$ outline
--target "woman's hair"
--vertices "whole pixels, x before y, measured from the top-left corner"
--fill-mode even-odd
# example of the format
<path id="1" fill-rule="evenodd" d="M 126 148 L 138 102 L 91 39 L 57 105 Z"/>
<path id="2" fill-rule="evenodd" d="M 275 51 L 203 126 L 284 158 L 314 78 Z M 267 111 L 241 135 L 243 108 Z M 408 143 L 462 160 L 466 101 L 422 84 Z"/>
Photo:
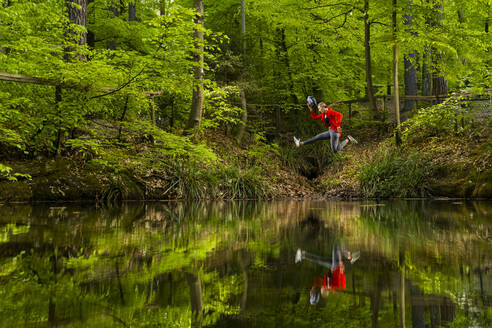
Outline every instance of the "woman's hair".
<path id="1" fill-rule="evenodd" d="M 328 105 L 327 106 L 325 102 L 320 102 L 318 105 L 318 109 L 321 113 L 324 109 L 328 109 L 329 108 Z"/>

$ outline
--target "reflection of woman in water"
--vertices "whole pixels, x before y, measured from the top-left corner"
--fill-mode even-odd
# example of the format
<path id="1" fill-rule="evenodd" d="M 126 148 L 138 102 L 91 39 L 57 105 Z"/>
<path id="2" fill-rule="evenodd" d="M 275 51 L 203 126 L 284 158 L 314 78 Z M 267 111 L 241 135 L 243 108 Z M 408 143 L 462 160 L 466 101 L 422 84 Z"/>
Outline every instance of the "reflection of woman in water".
<path id="1" fill-rule="evenodd" d="M 359 253 L 353 254 L 349 251 L 343 251 L 338 244 L 335 244 L 332 250 L 332 257 L 331 261 L 314 254 L 309 253 L 300 249 L 297 250 L 296 259 L 296 263 L 301 261 L 304 259 L 321 265 L 328 268 L 328 272 L 322 277 L 315 277 L 313 285 L 310 291 L 310 303 L 314 305 L 319 302 L 320 295 L 324 297 L 328 296 L 330 291 L 342 290 L 346 289 L 346 277 L 344 273 L 344 265 L 342 255 L 343 252 L 345 256 L 352 264 L 358 259 Z"/>

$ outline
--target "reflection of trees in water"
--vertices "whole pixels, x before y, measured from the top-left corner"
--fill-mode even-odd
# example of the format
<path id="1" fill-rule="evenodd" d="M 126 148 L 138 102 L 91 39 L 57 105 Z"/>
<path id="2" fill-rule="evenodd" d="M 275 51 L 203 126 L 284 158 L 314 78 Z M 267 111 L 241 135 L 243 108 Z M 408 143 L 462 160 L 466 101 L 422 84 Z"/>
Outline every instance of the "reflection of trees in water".
<path id="1" fill-rule="evenodd" d="M 483 304 L 488 298 L 486 288 L 488 277 L 485 273 L 490 264 L 490 250 L 483 245 L 491 224 L 482 217 L 488 211 L 486 207 L 467 204 L 456 213 L 452 212 L 441 215 L 432 207 L 419 202 L 380 206 L 362 206 L 358 203 L 292 202 L 246 202 L 235 202 L 142 204 L 104 209 L 76 206 L 46 207 L 0 207 L 0 224 L 15 222 L 28 226 L 28 233 L 10 235 L 7 242 L 0 244 L 2 294 L 0 316 L 6 322 L 16 322 L 20 318 L 42 322 L 83 322 L 110 326 L 115 322 L 127 326 L 150 325 L 165 325 L 171 322 L 190 322 L 193 310 L 203 313 L 202 324 L 210 324 L 233 317 L 241 323 L 290 323 L 296 317 L 311 321 L 324 320 L 319 311 L 329 310 L 338 315 L 335 321 L 341 324 L 350 318 L 342 313 L 351 308 L 362 324 L 376 325 L 402 309 L 398 282 L 402 271 L 399 264 L 399 251 L 406 248 L 408 259 L 407 283 L 412 280 L 412 287 L 407 288 L 407 304 L 413 322 L 422 322 L 422 314 L 436 324 L 437 318 L 462 316 L 446 293 L 462 289 L 461 279 L 468 284 L 468 291 L 473 292 L 473 276 L 479 277 L 481 284 L 480 294 Z M 301 273 L 292 267 L 293 250 L 301 243 L 306 243 L 318 250 L 327 251 L 334 237 L 342 238 L 348 245 L 362 251 L 361 260 L 348 269 L 347 282 L 352 281 L 352 288 L 328 300 L 320 310 L 311 308 L 299 284 L 312 281 L 312 276 L 320 273 L 314 266 Z M 435 289 L 431 282 L 437 279 L 457 284 L 456 290 Z M 35 296 L 18 299 L 18 294 Z"/>
<path id="2" fill-rule="evenodd" d="M 276 236 L 278 227 L 284 224 L 278 214 L 288 210 L 295 219 L 303 209 L 302 203 L 295 202 L 280 211 L 274 206 L 252 202 L 227 202 L 208 204 L 201 203 L 189 204 L 169 202 L 165 204 L 128 206 L 100 209 L 76 206 L 44 207 L 23 206 L 18 208 L 7 206 L 0 208 L 0 217 L 5 221 L 7 212 L 10 223 L 14 217 L 20 224 L 29 224 L 28 233 L 9 237 L 9 241 L 0 244 L 1 261 L 17 258 L 10 267 L 1 269 L 6 280 L 0 279 L 4 288 L 0 317 L 6 322 L 15 322 L 19 316 L 25 316 L 25 322 L 44 322 L 43 316 L 52 323 L 79 318 L 89 324 L 91 318 L 102 314 L 105 319 L 97 322 L 103 326 L 113 321 L 124 325 L 143 324 L 135 314 L 147 311 L 146 317 L 158 322 L 187 322 L 192 310 L 200 312 L 200 298 L 216 305 L 203 307 L 211 320 L 216 320 L 224 313 L 235 313 L 235 309 L 225 304 L 232 299 L 241 297 L 242 308 L 246 307 L 247 294 L 241 288 L 248 279 L 247 268 L 266 261 L 256 256 L 269 244 L 263 239 Z M 242 254 L 241 275 L 237 274 L 237 269 L 223 270 L 234 263 L 231 259 L 242 249 L 250 249 Z M 206 258 L 210 266 L 224 272 L 219 276 L 213 271 L 200 273 L 194 263 L 205 263 Z M 40 292 L 32 299 L 16 300 L 15 293 L 27 294 L 36 290 Z M 205 285 L 220 296 L 198 292 L 201 285 Z M 224 258 L 211 257 L 212 251 L 225 248 Z M 192 308 L 189 299 L 182 293 L 190 290 Z M 32 252 L 17 256 L 20 252 L 31 249 Z"/>

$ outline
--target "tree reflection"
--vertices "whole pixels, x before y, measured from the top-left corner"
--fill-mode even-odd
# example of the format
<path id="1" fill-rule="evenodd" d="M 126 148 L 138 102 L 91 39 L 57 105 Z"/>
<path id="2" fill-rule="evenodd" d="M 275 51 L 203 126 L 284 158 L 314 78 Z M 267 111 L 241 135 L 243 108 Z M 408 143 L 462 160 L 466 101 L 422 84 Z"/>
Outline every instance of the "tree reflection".
<path id="1" fill-rule="evenodd" d="M 0 206 L 0 326 L 54 325 L 72 327 L 111 327 L 116 325 L 139 327 L 233 326 L 328 326 L 417 327 L 446 325 L 467 326 L 470 322 L 479 326 L 490 322 L 491 280 L 489 269 L 491 261 L 489 205 L 422 202 L 289 202 L 240 202 L 129 204 L 120 208 L 99 208 L 76 206 Z M 334 240 L 339 240 L 350 249 L 362 250 L 360 258 L 355 264 L 346 263 L 346 290 L 332 294 L 314 307 L 309 305 L 309 291 L 314 276 L 319 275 L 320 267 L 316 263 L 294 264 L 295 252 L 299 247 L 324 256 L 330 256 Z"/>

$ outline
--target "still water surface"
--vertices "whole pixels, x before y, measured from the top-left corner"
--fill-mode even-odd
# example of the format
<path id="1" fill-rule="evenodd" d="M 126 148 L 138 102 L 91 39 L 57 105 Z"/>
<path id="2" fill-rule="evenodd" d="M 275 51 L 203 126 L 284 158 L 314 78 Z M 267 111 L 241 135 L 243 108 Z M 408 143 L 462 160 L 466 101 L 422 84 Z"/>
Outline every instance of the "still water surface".
<path id="1" fill-rule="evenodd" d="M 302 201 L 252 202 L 130 203 L 118 208 L 99 208 L 87 205 L 0 205 L 0 327 L 389 327 L 492 327 L 492 202 L 438 201 L 347 202 Z M 332 268 L 334 250 L 340 250 L 341 259 Z"/>

